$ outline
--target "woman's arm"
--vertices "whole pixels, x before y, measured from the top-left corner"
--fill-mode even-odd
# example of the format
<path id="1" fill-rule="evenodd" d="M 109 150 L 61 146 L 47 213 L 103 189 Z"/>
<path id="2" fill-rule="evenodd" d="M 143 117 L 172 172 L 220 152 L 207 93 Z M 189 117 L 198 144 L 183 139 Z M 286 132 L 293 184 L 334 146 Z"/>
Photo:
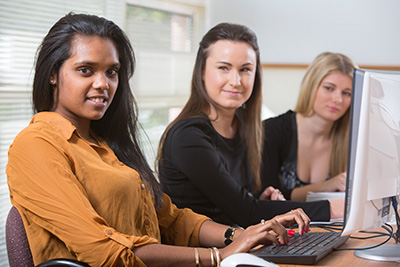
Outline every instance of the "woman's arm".
<path id="1" fill-rule="evenodd" d="M 195 259 L 194 248 L 178 246 L 172 246 L 157 244 L 147 245 L 138 247 L 133 250 L 136 255 L 144 261 L 146 265 L 151 266 L 195 266 Z M 199 233 L 199 245 L 207 248 L 198 248 L 200 262 L 200 266 L 211 266 L 211 251 L 206 247 L 215 247 L 220 248 L 225 246 L 224 241 L 225 239 L 224 234 L 228 227 L 228 226 L 216 223 L 207 219 L 201 225 Z M 239 232 L 244 230 L 239 229 L 235 231 L 234 237 L 239 235 Z M 215 251 L 212 252 L 215 258 Z"/>
<path id="2" fill-rule="evenodd" d="M 245 230 L 237 229 L 234 235 L 233 242 L 226 247 L 223 242 L 225 238 L 224 235 L 228 227 L 211 221 L 205 221 L 200 228 L 200 245 L 206 247 L 220 247 L 218 250 L 222 260 L 233 253 L 247 252 L 256 245 L 263 244 L 286 244 L 288 241 L 287 229 L 283 226 L 291 226 L 295 224 L 299 225 L 300 232 L 304 233 L 308 231 L 310 221 L 306 214 L 300 209 L 296 209 L 286 214 L 280 215 L 269 221 L 264 221 L 249 227 Z M 134 249 L 134 253 L 148 266 L 195 266 L 195 248 L 179 247 L 156 244 L 151 244 L 138 247 Z M 200 266 L 211 266 L 211 252 L 216 261 L 216 251 L 209 248 L 196 248 L 199 253 L 199 258 Z"/>
<path id="3" fill-rule="evenodd" d="M 305 201 L 307 197 L 308 192 L 334 192 L 338 191 L 342 192 L 345 191 L 346 187 L 346 173 L 344 172 L 340 174 L 325 181 L 311 184 L 300 187 L 298 187 L 292 190 L 291 196 L 291 200 L 296 201 Z"/>

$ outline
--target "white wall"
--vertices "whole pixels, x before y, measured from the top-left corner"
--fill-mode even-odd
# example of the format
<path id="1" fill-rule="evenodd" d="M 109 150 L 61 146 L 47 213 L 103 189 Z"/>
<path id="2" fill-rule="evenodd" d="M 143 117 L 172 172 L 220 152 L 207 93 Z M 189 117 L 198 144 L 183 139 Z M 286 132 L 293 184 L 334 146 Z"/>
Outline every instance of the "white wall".
<path id="1" fill-rule="evenodd" d="M 300 84 L 306 70 L 304 69 L 299 69 L 295 68 L 291 69 L 273 69 L 267 68 L 263 70 L 263 103 L 276 115 L 286 112 L 289 109 L 294 109 L 297 99 L 299 91 Z"/>
<path id="2" fill-rule="evenodd" d="M 262 63 L 271 64 L 308 64 L 320 53 L 324 51 L 340 52 L 350 56 L 358 65 L 400 66 L 400 0 L 338 0 L 332 1 L 320 0 L 206 0 L 207 28 L 224 21 L 243 24 L 253 29 L 258 36 Z M 279 113 L 293 107 L 297 97 L 298 89 L 304 70 L 266 69 L 264 75 L 264 101 L 274 112 Z"/>
<path id="3" fill-rule="evenodd" d="M 235 22 L 247 25 L 255 31 L 259 39 L 259 44 L 262 49 L 262 62 L 269 63 L 309 63 L 317 53 L 328 50 L 345 53 L 360 64 L 367 65 L 400 65 L 400 0 L 338 0 L 332 1 L 320 0 L 210 0 L 207 3 L 208 27 L 223 21 Z"/>

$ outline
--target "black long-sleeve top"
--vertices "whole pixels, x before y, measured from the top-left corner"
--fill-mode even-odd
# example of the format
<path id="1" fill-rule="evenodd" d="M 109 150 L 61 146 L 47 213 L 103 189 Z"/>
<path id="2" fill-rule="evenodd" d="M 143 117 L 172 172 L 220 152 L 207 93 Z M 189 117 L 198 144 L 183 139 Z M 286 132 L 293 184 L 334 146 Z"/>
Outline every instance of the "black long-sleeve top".
<path id="1" fill-rule="evenodd" d="M 198 213 L 208 216 L 218 222 L 230 225 L 238 225 L 244 227 L 254 224 L 259 223 L 261 219 L 269 219 L 275 216 L 299 207 L 303 208 L 312 220 L 325 221 L 330 219 L 329 201 L 309 202 L 277 201 L 260 201 L 251 194 L 254 186 L 253 179 L 247 161 L 245 148 L 239 135 L 231 139 L 225 138 L 218 134 L 208 119 L 204 118 L 189 118 L 176 123 L 169 131 L 165 140 L 161 161 L 159 165 L 159 178 L 164 191 L 169 195 L 174 203 L 180 208 L 187 207 Z"/>

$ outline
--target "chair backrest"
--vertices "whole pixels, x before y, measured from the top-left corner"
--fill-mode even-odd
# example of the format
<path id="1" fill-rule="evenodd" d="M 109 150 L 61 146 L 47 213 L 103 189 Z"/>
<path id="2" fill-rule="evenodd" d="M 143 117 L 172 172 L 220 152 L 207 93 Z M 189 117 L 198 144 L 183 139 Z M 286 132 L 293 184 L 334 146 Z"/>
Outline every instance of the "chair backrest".
<path id="1" fill-rule="evenodd" d="M 10 267 L 22 266 L 33 267 L 34 265 L 31 252 L 22 219 L 18 211 L 15 207 L 12 207 L 9 212 L 6 222 L 6 243 L 9 262 Z"/>
<path id="2" fill-rule="evenodd" d="M 27 267 L 34 267 L 34 265 L 32 256 L 24 225 L 21 217 L 18 210 L 13 206 L 10 210 L 6 222 L 6 243 L 9 262 L 10 267 L 18 267 L 22 266 Z M 91 267 L 87 264 L 76 260 L 71 259 L 61 258 L 51 259 L 36 266 L 39 267 Z"/>

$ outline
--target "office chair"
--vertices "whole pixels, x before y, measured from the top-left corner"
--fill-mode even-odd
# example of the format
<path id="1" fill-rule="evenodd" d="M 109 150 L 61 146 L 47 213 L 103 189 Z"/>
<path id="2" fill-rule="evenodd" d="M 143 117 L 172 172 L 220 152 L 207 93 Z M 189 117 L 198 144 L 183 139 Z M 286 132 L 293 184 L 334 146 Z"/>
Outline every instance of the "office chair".
<path id="1" fill-rule="evenodd" d="M 34 267 L 32 256 L 23 222 L 21 217 L 18 211 L 15 207 L 12 207 L 9 212 L 6 222 L 6 243 L 9 262 L 10 267 L 26 266 L 27 267 Z M 80 262 L 76 260 L 68 259 L 55 259 L 49 260 L 36 266 L 37 267 L 57 267 L 55 266 L 64 267 L 90 267 L 86 263 Z"/>

